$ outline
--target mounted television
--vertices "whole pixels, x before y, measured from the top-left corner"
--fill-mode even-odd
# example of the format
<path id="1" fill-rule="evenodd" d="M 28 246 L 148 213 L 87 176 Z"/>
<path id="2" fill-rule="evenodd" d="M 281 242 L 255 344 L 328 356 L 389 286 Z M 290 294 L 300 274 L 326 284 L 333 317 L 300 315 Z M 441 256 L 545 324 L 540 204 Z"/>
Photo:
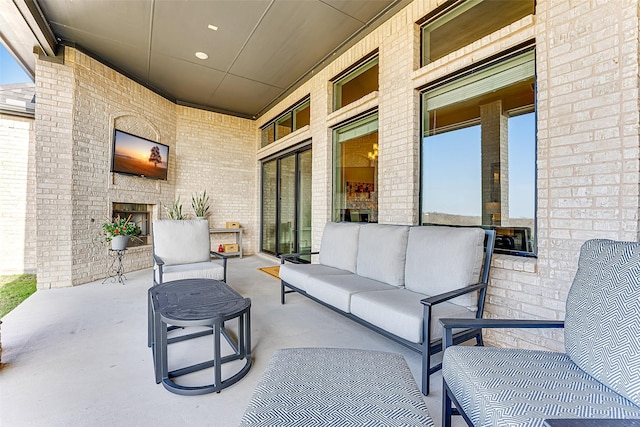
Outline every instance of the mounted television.
<path id="1" fill-rule="evenodd" d="M 169 148 L 167 145 L 161 144 L 114 128 L 112 164 L 111 171 L 118 173 L 143 177 L 152 179 L 167 180 Z"/>

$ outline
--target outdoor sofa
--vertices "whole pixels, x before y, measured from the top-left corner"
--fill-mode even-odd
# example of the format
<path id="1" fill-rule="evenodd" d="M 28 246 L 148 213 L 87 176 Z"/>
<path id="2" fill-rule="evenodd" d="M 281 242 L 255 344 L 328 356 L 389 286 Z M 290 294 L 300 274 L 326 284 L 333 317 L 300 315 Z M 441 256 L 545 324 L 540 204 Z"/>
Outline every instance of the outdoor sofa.
<path id="1" fill-rule="evenodd" d="M 442 328 L 437 320 L 444 317 L 481 318 L 483 310 L 495 237 L 494 231 L 471 227 L 418 226 L 329 222 L 324 227 L 317 263 L 300 263 L 301 253 L 282 255 L 279 275 L 281 279 L 281 303 L 285 304 L 285 293 L 297 292 L 422 354 L 422 393 L 429 394 L 429 376 L 440 368 L 440 364 L 431 367 L 431 356 L 442 350 Z M 482 329 L 470 329 L 457 332 L 454 339 L 456 343 L 475 339 L 477 344 L 482 345 Z"/>

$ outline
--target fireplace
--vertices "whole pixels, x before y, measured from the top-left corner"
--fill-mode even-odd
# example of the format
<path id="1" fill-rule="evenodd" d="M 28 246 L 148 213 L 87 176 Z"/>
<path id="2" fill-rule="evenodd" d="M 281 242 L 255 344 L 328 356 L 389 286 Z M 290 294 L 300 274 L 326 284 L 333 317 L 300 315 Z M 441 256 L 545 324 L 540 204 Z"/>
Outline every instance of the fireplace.
<path id="1" fill-rule="evenodd" d="M 113 203 L 112 208 L 112 215 L 114 218 L 118 216 L 126 218 L 130 217 L 131 221 L 136 223 L 140 227 L 141 231 L 140 235 L 135 238 L 131 238 L 128 245 L 129 247 L 149 245 L 150 243 L 150 234 L 151 230 L 150 226 L 151 214 L 153 205 L 132 203 Z"/>

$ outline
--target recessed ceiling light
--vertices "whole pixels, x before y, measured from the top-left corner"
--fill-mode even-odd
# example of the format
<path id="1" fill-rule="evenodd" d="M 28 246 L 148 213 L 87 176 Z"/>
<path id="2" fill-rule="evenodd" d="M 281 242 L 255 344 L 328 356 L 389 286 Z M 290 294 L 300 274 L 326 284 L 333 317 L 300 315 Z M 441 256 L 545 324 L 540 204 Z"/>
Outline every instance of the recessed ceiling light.
<path id="1" fill-rule="evenodd" d="M 210 24 L 209 23 L 208 28 L 214 31 L 217 31 L 218 29 L 218 27 L 214 25 Z"/>
<path id="2" fill-rule="evenodd" d="M 195 55 L 198 58 L 202 60 L 204 60 L 208 59 L 208 55 L 206 53 L 202 52 L 196 52 Z"/>

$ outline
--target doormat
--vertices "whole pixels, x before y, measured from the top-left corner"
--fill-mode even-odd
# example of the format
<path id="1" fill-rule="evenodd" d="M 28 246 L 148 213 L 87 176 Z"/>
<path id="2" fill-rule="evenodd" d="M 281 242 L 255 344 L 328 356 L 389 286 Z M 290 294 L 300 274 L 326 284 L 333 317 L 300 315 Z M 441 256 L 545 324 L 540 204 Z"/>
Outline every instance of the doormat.
<path id="1" fill-rule="evenodd" d="M 257 269 L 271 276 L 276 279 L 280 280 L 279 275 L 279 266 L 274 266 L 270 267 L 259 268 Z"/>

